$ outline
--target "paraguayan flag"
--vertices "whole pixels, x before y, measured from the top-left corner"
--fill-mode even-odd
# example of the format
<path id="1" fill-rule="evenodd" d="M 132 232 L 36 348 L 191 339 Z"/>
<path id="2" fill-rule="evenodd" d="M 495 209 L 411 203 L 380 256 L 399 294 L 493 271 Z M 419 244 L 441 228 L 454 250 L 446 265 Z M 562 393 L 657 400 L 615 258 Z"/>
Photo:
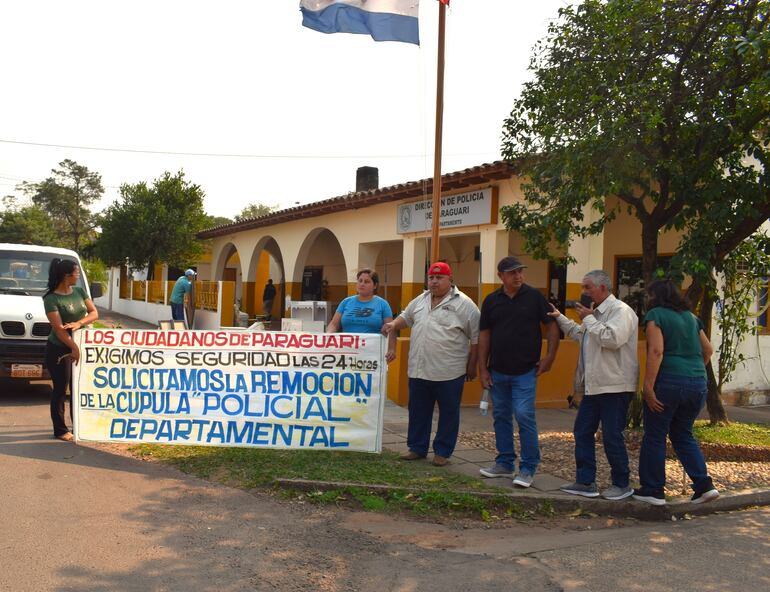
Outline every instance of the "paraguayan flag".
<path id="1" fill-rule="evenodd" d="M 375 41 L 400 41 L 419 45 L 418 10 L 418 0 L 301 0 L 300 7 L 303 17 L 303 26 L 325 33 L 345 32 L 370 35 Z"/>

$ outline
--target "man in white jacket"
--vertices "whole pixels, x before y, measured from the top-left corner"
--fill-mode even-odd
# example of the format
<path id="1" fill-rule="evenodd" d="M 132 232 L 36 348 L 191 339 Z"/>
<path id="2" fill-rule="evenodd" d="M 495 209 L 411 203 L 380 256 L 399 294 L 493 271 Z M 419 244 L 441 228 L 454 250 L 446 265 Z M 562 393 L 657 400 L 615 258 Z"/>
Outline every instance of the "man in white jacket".
<path id="1" fill-rule="evenodd" d="M 594 270 L 585 275 L 582 282 L 582 292 L 591 297 L 593 304 L 590 309 L 576 302 L 575 310 L 582 320 L 582 325 L 570 320 L 553 307 L 550 313 L 566 336 L 580 342 L 579 369 L 583 372 L 584 396 L 580 404 L 574 426 L 576 470 L 576 481 L 559 489 L 568 493 L 590 497 L 600 496 L 595 483 L 596 471 L 595 435 L 601 422 L 604 450 L 611 468 L 612 486 L 601 492 L 602 498 L 620 500 L 632 495 L 633 489 L 629 483 L 629 463 L 623 435 L 629 402 L 638 388 L 639 366 L 637 350 L 638 344 L 638 318 L 632 308 L 611 294 L 611 280 L 604 270 Z"/>

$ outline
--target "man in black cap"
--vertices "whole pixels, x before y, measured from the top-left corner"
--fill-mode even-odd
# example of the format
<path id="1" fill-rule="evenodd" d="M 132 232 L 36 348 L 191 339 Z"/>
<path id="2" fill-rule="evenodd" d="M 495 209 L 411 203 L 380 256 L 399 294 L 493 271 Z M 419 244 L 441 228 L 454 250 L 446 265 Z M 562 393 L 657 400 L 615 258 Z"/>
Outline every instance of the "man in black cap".
<path id="1" fill-rule="evenodd" d="M 482 387 L 491 391 L 497 454 L 495 466 L 479 470 L 484 477 L 511 477 L 514 473 L 516 455 L 513 437 L 513 416 L 519 428 L 520 454 L 519 469 L 513 480 L 514 485 L 530 487 L 540 459 L 537 428 L 535 414 L 535 396 L 537 376 L 550 370 L 559 345 L 559 328 L 549 315 L 551 309 L 544 295 L 538 290 L 524 283 L 523 271 L 526 267 L 517 257 L 507 256 L 498 263 L 498 274 L 503 286 L 485 298 L 481 309 L 479 343 L 479 368 Z M 545 358 L 540 359 L 542 344 L 541 323 L 546 325 L 547 351 Z"/>

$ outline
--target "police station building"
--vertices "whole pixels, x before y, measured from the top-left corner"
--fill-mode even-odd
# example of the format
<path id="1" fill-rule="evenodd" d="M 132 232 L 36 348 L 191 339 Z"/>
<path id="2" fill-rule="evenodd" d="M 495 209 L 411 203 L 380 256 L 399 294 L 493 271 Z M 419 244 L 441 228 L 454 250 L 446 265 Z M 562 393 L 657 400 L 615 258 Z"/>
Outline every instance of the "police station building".
<path id="1" fill-rule="evenodd" d="M 210 280 L 227 282 L 233 286 L 235 300 L 248 316 L 260 315 L 262 290 L 268 278 L 272 279 L 277 289 L 273 312 L 274 319 L 291 315 L 292 308 L 316 302 L 326 320 L 331 317 L 339 301 L 355 292 L 356 272 L 364 267 L 377 270 L 381 282 L 378 292 L 398 314 L 410 300 L 423 291 L 431 249 L 432 179 L 421 180 L 385 187 L 377 187 L 377 169 L 363 167 L 357 172 L 355 192 L 202 231 L 198 237 L 212 241 Z M 585 273 L 593 269 L 606 269 L 613 280 L 613 292 L 625 300 L 641 293 L 641 232 L 637 221 L 622 208 L 601 235 L 573 240 L 569 251 L 577 262 L 564 268 L 528 256 L 520 236 L 504 227 L 499 216 L 500 208 L 523 199 L 520 177 L 513 162 L 499 161 L 443 175 L 439 256 L 452 267 L 455 284 L 480 306 L 483 298 L 499 286 L 495 264 L 506 255 L 514 255 L 526 262 L 525 282 L 561 302 L 580 297 L 580 283 Z M 572 379 L 577 359 L 577 344 L 563 340 L 553 370 L 539 380 L 537 406 L 563 407 L 572 389 Z M 406 370 L 408 331 L 400 332 L 398 357 L 389 370 L 389 397 L 402 405 L 407 401 Z M 670 231 L 659 237 L 659 256 L 666 258 L 674 253 L 679 237 Z M 463 402 L 471 405 L 478 400 L 479 389 L 477 380 L 467 386 Z M 618 204 L 608 197 L 607 208 L 615 208 Z M 587 222 L 597 215 L 586 209 Z"/>

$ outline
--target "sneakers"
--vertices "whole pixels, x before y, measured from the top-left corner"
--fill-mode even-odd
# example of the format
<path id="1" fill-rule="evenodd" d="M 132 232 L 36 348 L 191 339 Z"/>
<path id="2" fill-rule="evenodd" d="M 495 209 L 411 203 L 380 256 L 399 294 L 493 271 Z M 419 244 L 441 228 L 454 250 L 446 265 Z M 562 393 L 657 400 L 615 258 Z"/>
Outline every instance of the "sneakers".
<path id="1" fill-rule="evenodd" d="M 601 492 L 601 496 L 606 499 L 611 500 L 621 500 L 630 496 L 633 495 L 634 491 L 632 487 L 628 486 L 624 487 L 620 487 L 612 484 L 609 488 Z"/>
<path id="2" fill-rule="evenodd" d="M 526 488 L 529 488 L 532 484 L 534 477 L 535 476 L 530 474 L 524 473 L 518 473 L 514 478 L 512 482 L 515 485 Z"/>
<path id="3" fill-rule="evenodd" d="M 633 490 L 633 498 L 636 500 L 645 502 L 653 505 L 660 506 L 666 505 L 665 495 L 661 492 L 655 492 L 641 488 Z"/>
<path id="4" fill-rule="evenodd" d="M 481 468 L 479 471 L 481 475 L 488 478 L 503 477 L 513 477 L 513 473 L 511 469 L 509 469 L 504 466 L 500 464 L 495 464 L 494 466 L 487 468 Z"/>
<path id="5" fill-rule="evenodd" d="M 699 493 L 697 492 L 693 495 L 690 501 L 695 504 L 705 503 L 714 500 L 720 496 L 718 489 L 712 488 L 705 491 Z"/>
<path id="6" fill-rule="evenodd" d="M 448 458 L 442 456 L 435 453 L 432 462 L 433 465 L 438 467 L 442 467 L 447 465 L 449 461 Z"/>
<path id="7" fill-rule="evenodd" d="M 587 484 L 583 484 L 575 482 L 575 483 L 565 485 L 559 488 L 561 491 L 572 494 L 591 498 L 600 496 L 595 483 Z"/>
<path id="8" fill-rule="evenodd" d="M 417 453 L 412 451 L 407 451 L 409 452 L 404 453 L 399 456 L 399 459 L 405 461 L 411 461 L 423 459 L 425 458 L 425 455 L 421 455 Z"/>

